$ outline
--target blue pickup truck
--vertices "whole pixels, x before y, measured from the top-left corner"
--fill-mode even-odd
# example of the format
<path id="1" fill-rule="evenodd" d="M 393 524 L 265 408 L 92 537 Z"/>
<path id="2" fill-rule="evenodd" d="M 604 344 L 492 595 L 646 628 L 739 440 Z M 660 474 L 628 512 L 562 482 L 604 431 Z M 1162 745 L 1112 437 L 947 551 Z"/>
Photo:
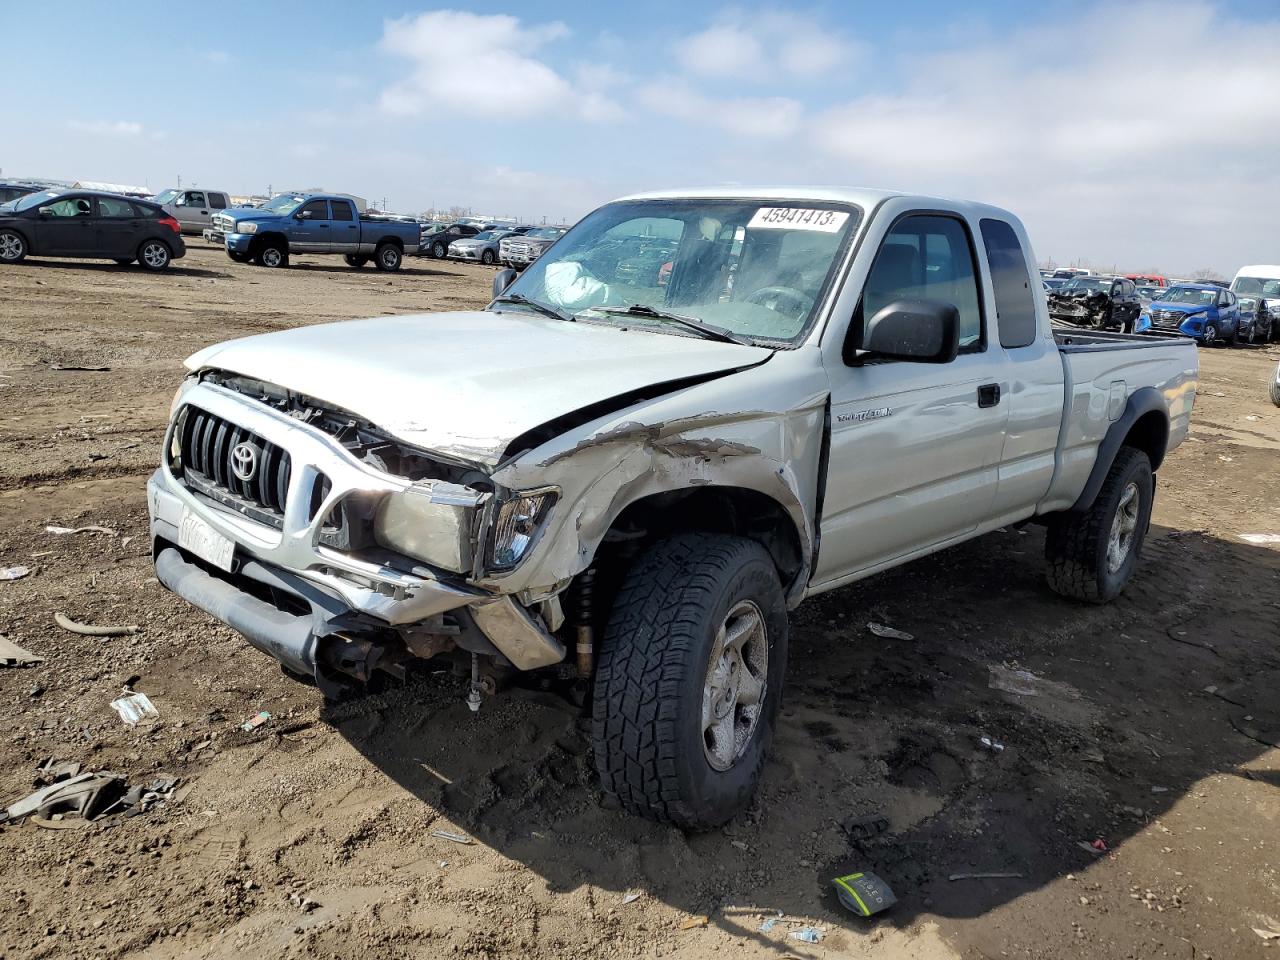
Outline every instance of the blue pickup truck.
<path id="1" fill-rule="evenodd" d="M 238 262 L 252 262 L 265 267 L 287 267 L 291 253 L 322 254 L 342 254 L 348 265 L 359 268 L 372 261 L 379 270 L 398 271 L 405 255 L 417 253 L 420 241 L 419 225 L 415 222 L 362 214 L 349 197 L 323 194 L 278 194 L 261 207 L 228 209 L 216 215 L 206 237 L 220 236 L 230 258 Z"/>

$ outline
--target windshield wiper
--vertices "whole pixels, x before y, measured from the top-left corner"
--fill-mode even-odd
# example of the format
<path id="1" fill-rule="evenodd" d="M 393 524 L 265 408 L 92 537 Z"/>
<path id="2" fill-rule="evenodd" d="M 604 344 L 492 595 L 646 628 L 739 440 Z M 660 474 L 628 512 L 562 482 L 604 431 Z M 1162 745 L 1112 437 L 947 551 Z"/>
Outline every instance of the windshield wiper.
<path id="1" fill-rule="evenodd" d="M 630 315 L 670 321 L 700 333 L 704 338 L 748 346 L 752 345 L 749 340 L 721 328 L 706 323 L 696 318 L 659 310 L 647 305 L 637 303 L 626 307 L 596 306 L 588 308 L 596 312 L 614 315 Z"/>
<path id="2" fill-rule="evenodd" d="M 512 303 L 527 306 L 539 313 L 556 319 L 573 322 L 575 318 L 555 307 L 532 299 L 518 293 L 499 295 L 492 302 L 496 304 L 505 303 Z"/>

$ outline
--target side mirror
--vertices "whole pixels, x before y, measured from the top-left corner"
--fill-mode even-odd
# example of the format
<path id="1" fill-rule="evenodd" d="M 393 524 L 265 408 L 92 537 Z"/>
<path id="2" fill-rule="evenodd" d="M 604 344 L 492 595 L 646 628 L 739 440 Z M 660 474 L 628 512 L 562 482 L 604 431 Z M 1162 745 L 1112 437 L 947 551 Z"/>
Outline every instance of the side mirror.
<path id="1" fill-rule="evenodd" d="M 846 363 L 862 359 L 884 359 L 928 363 L 948 363 L 957 357 L 959 342 L 959 311 L 953 304 L 927 299 L 903 299 L 894 301 L 877 312 L 867 324 L 863 343 L 859 346 L 853 341 L 857 331 L 851 328 L 844 350 Z"/>
<path id="2" fill-rule="evenodd" d="M 516 270 L 509 268 L 505 268 L 497 273 L 493 278 L 492 289 L 493 297 L 498 297 L 515 281 L 518 275 Z"/>
<path id="3" fill-rule="evenodd" d="M 52 211 L 48 208 L 42 208 L 38 210 L 38 215 L 43 218 L 53 216 Z"/>
<path id="4" fill-rule="evenodd" d="M 312 216 L 312 211 L 306 210 L 302 210 L 297 215 L 297 219 L 310 219 Z"/>

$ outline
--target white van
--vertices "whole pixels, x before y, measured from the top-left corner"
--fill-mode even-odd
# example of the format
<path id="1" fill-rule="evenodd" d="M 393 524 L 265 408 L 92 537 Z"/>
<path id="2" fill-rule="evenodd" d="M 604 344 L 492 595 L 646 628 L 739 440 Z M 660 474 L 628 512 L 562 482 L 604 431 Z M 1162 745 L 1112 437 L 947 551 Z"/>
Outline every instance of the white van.
<path id="1" fill-rule="evenodd" d="M 153 202 L 160 204 L 165 211 L 177 219 L 181 226 L 182 233 L 200 235 L 204 229 L 210 226 L 212 216 L 218 212 L 231 206 L 229 195 L 224 191 L 214 191 L 202 189 L 167 189 L 151 198 Z"/>
<path id="2" fill-rule="evenodd" d="M 1230 288 L 1240 299 L 1256 300 L 1260 318 L 1264 312 L 1270 315 L 1270 331 L 1267 331 L 1264 325 L 1255 323 L 1255 329 L 1262 333 L 1261 342 L 1280 339 L 1280 265 L 1259 264 L 1242 266 L 1232 281 Z"/>

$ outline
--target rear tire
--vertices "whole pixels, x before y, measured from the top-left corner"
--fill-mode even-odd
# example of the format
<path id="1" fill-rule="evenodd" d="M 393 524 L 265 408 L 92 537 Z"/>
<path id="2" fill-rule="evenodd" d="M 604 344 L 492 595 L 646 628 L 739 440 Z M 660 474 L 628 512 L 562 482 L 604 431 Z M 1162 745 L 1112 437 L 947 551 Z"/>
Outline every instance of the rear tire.
<path id="1" fill-rule="evenodd" d="M 344 254 L 344 261 L 350 266 L 354 268 L 361 268 L 367 264 L 369 259 L 367 256 L 363 256 L 351 254 Z"/>
<path id="2" fill-rule="evenodd" d="M 739 537 L 710 534 L 685 534 L 658 543 L 638 560 L 621 583 L 601 645 L 593 693 L 593 752 L 602 787 L 632 813 L 689 830 L 719 827 L 749 805 L 759 780 L 781 700 L 788 636 L 787 610 L 777 572 L 768 553 L 756 542 Z"/>
<path id="3" fill-rule="evenodd" d="M 1154 493 L 1154 476 L 1147 454 L 1128 446 L 1120 449 L 1092 506 L 1086 512 L 1062 514 L 1049 524 L 1045 541 L 1046 575 L 1050 588 L 1064 596 L 1095 603 L 1107 603 L 1119 594 L 1137 566 L 1150 519 Z"/>
<path id="4" fill-rule="evenodd" d="M 162 240 L 147 240 L 142 243 L 138 249 L 137 260 L 142 267 L 150 271 L 157 272 L 167 269 L 171 261 L 171 252 L 169 248 Z"/>
<path id="5" fill-rule="evenodd" d="M 28 248 L 24 237 L 15 230 L 0 230 L 0 263 L 15 264 L 22 262 L 28 253 Z"/>
<path id="6" fill-rule="evenodd" d="M 435 259 L 442 260 L 446 258 L 447 254 L 447 247 L 441 242 L 434 242 L 430 248 L 430 255 Z"/>
<path id="7" fill-rule="evenodd" d="M 374 261 L 377 269 L 386 272 L 394 272 L 400 269 L 402 262 L 402 253 L 399 247 L 392 243 L 383 243 L 375 249 Z"/>

